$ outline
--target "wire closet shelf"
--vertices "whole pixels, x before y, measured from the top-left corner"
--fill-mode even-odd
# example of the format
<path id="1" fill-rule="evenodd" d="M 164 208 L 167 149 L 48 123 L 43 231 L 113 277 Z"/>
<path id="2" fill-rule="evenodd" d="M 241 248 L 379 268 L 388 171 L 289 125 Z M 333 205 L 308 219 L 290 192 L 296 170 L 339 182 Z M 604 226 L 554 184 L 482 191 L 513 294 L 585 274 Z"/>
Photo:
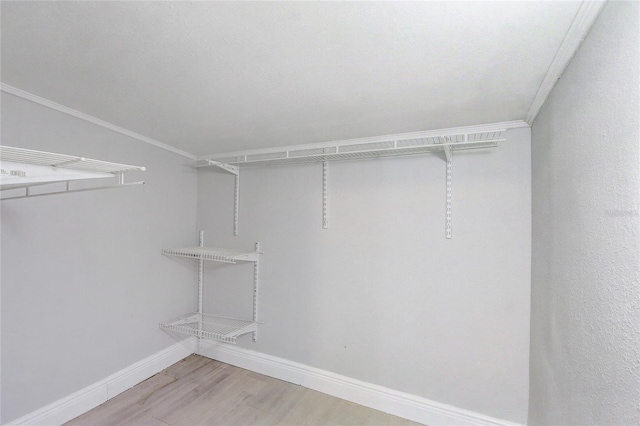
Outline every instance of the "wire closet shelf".
<path id="1" fill-rule="evenodd" d="M 198 259 L 227 263 L 235 263 L 239 261 L 257 261 L 258 259 L 259 252 L 254 251 L 250 252 L 229 249 L 206 247 L 184 247 L 186 248 L 162 249 L 162 254 L 165 255 Z"/>
<path id="2" fill-rule="evenodd" d="M 160 327 L 165 330 L 179 333 L 206 339 L 229 343 L 236 344 L 238 336 L 257 331 L 257 323 L 252 321 L 237 319 L 199 313 L 191 313 L 160 323 Z"/>
<path id="3" fill-rule="evenodd" d="M 416 155 L 443 152 L 446 163 L 446 198 L 445 235 L 447 239 L 452 239 L 452 178 L 453 152 L 497 147 L 500 142 L 506 141 L 506 130 L 485 128 L 476 129 L 441 131 L 431 131 L 325 143 L 243 151 L 202 157 L 193 166 L 197 168 L 216 167 L 235 175 L 233 233 L 238 236 L 239 187 L 240 167 L 258 167 L 313 163 L 322 163 L 322 229 L 329 229 L 328 206 L 328 166 L 330 162 L 384 157 Z"/>
<path id="4" fill-rule="evenodd" d="M 198 279 L 197 312 L 183 315 L 160 323 L 160 328 L 165 330 L 197 337 L 199 343 L 201 339 L 206 339 L 235 344 L 237 337 L 249 333 L 253 333 L 253 341 L 257 340 L 258 312 L 258 281 L 259 259 L 260 254 L 259 243 L 255 243 L 255 251 L 246 251 L 224 248 L 204 247 L 204 231 L 200 232 L 199 246 L 168 249 L 162 249 L 162 255 L 198 259 Z M 244 320 L 203 313 L 204 271 L 204 261 L 212 261 L 225 263 L 252 262 L 254 267 L 253 276 L 253 320 Z"/>
<path id="5" fill-rule="evenodd" d="M 99 173 L 108 173 L 112 174 L 133 171 L 144 171 L 146 167 L 122 164 L 80 157 L 26 149 L 6 146 L 0 146 L 0 159 L 3 161 L 56 167 Z"/>
<path id="6" fill-rule="evenodd" d="M 364 159 L 380 157 L 414 155 L 425 154 L 444 151 L 448 149 L 454 151 L 497 147 L 499 143 L 505 141 L 504 130 L 497 130 L 486 132 L 462 133 L 448 135 L 428 136 L 418 136 L 384 140 L 355 142 L 340 142 L 321 144 L 312 147 L 303 145 L 276 149 L 250 151 L 217 155 L 197 160 L 195 167 L 205 167 L 213 165 L 234 165 L 244 167 L 258 167 L 262 166 L 296 164 Z"/>
<path id="7" fill-rule="evenodd" d="M 25 192 L 2 197 L 2 199 L 20 198 L 54 194 L 112 188 L 116 187 L 145 184 L 141 182 L 124 183 L 124 173 L 131 172 L 145 171 L 146 167 L 104 161 L 83 157 L 5 146 L 0 146 L 0 165 L 1 163 L 0 186 L 1 191 L 11 191 L 25 188 Z M 114 178 L 118 181 L 106 186 L 97 186 L 71 189 L 70 182 L 98 178 Z M 65 188 L 33 193 L 29 189 L 34 186 L 52 185 L 66 183 Z"/>

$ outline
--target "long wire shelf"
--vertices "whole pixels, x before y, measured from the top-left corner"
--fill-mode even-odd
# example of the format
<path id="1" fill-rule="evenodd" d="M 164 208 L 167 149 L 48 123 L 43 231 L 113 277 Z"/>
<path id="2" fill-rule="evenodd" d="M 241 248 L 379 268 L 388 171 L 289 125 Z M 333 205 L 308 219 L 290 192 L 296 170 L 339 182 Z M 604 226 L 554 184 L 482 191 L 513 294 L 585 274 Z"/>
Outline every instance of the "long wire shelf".
<path id="1" fill-rule="evenodd" d="M 254 262 L 258 260 L 259 252 L 257 251 L 242 251 L 231 249 L 222 248 L 204 247 L 195 246 L 197 247 L 191 247 L 168 249 L 162 249 L 162 254 L 166 255 L 214 261 L 226 263 L 235 263 L 238 261 L 250 261 Z"/>
<path id="2" fill-rule="evenodd" d="M 134 171 L 144 171 L 146 167 L 109 162 L 87 158 L 26 149 L 6 146 L 0 146 L 0 159 L 3 161 L 56 167 L 61 168 L 78 170 L 97 173 L 108 173 L 113 174 Z"/>
<path id="3" fill-rule="evenodd" d="M 503 136 L 504 130 L 498 130 L 487 132 L 463 133 L 450 135 L 413 137 L 361 142 L 340 142 L 324 144 L 312 147 L 302 145 L 275 149 L 249 151 L 217 155 L 201 159 L 196 162 L 195 167 L 202 167 L 226 165 L 232 165 L 244 167 L 256 167 L 265 166 L 363 159 L 380 157 L 424 154 L 442 151 L 449 148 L 453 151 L 497 147 L 499 143 L 507 139 Z"/>
<path id="4" fill-rule="evenodd" d="M 124 183 L 124 173 L 128 172 L 145 171 L 145 167 L 104 161 L 81 157 L 6 146 L 0 146 L 0 190 L 12 192 L 7 196 L 3 195 L 2 199 L 20 198 L 99 189 L 105 189 L 117 187 L 144 184 L 144 182 Z M 76 188 L 71 188 L 70 183 L 74 181 L 101 178 L 114 178 L 118 180 L 108 186 L 95 186 Z M 61 184 L 66 183 L 64 188 L 56 187 L 33 193 L 30 188 L 36 186 Z M 16 189 L 25 189 L 25 191 L 16 193 Z"/>
<path id="5" fill-rule="evenodd" d="M 238 337 L 244 334 L 256 332 L 257 328 L 257 322 L 230 318 L 198 313 L 192 313 L 177 317 L 171 320 L 160 323 L 160 328 L 166 330 L 206 339 L 235 344 Z"/>
<path id="6" fill-rule="evenodd" d="M 322 229 L 329 229 L 328 208 L 328 164 L 333 161 L 343 161 L 383 157 L 417 155 L 438 152 L 442 153 L 446 163 L 446 202 L 445 235 L 448 240 L 452 237 L 452 154 L 457 151 L 498 147 L 500 142 L 506 141 L 506 130 L 487 126 L 481 126 L 463 129 L 419 132 L 323 143 L 242 151 L 200 157 L 195 164 L 195 168 L 217 167 L 235 175 L 234 206 L 234 235 L 238 234 L 239 187 L 240 167 L 278 166 L 282 165 L 312 163 L 322 162 Z"/>

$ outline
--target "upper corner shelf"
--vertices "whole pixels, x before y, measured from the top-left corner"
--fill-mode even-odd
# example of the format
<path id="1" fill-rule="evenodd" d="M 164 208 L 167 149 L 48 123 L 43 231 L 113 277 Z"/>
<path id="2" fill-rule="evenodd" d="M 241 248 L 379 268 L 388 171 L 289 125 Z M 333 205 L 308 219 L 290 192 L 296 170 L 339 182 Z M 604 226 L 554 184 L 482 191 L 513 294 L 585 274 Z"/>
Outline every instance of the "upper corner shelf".
<path id="1" fill-rule="evenodd" d="M 451 238 L 452 153 L 455 151 L 497 147 L 500 142 L 506 141 L 506 128 L 514 128 L 509 122 L 501 124 L 478 126 L 444 130 L 419 132 L 312 144 L 242 151 L 200 157 L 193 166 L 197 168 L 217 167 L 235 175 L 234 206 L 234 235 L 238 235 L 239 175 L 240 167 L 253 167 L 311 163 L 322 163 L 322 184 L 323 188 L 322 213 L 322 229 L 328 229 L 328 163 L 334 161 L 364 159 L 382 157 L 416 155 L 443 151 L 446 164 L 446 239 Z"/>
<path id="2" fill-rule="evenodd" d="M 129 165 L 67 155 L 6 146 L 0 146 L 0 163 L 1 167 L 0 182 L 0 190 L 26 189 L 24 193 L 2 197 L 2 199 L 19 198 L 116 187 L 140 184 L 145 182 L 124 183 L 124 172 L 145 171 L 145 167 Z M 78 180 L 117 177 L 118 181 L 115 185 L 77 189 L 69 188 L 69 182 Z M 30 187 L 40 185 L 60 183 L 67 182 L 66 188 L 60 190 L 46 191 L 34 194 L 30 191 Z"/>
<path id="3" fill-rule="evenodd" d="M 253 262 L 257 261 L 260 252 L 256 251 L 242 251 L 224 248 L 202 247 L 197 246 L 195 247 L 191 247 L 168 249 L 162 249 L 162 254 L 167 255 L 190 258 L 214 261 L 226 263 L 235 263 L 238 261 L 246 261 Z"/>
<path id="4" fill-rule="evenodd" d="M 260 166 L 361 159 L 390 156 L 411 155 L 450 150 L 462 150 L 497 147 L 498 143 L 507 140 L 504 136 L 505 129 L 499 129 L 490 131 L 447 134 L 436 134 L 432 132 L 428 132 L 400 135 L 393 137 L 383 137 L 308 145 L 304 145 L 222 154 L 201 159 L 196 163 L 195 167 L 205 167 L 213 165 Z"/>

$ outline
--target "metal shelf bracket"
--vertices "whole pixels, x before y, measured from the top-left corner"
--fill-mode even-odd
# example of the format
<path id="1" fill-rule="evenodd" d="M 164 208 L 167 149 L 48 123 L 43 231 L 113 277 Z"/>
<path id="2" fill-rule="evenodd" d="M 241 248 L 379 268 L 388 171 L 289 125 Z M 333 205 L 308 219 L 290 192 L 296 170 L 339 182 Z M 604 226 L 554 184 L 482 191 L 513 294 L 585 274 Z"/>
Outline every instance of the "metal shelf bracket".
<path id="1" fill-rule="evenodd" d="M 195 168 L 214 166 L 219 168 L 222 170 L 232 174 L 235 176 L 234 191 L 234 208 L 233 231 L 233 236 L 238 236 L 239 210 L 240 172 L 239 166 L 232 165 L 227 163 L 217 161 L 210 159 L 204 159 L 194 165 Z"/>
<path id="2" fill-rule="evenodd" d="M 259 261 L 257 258 L 254 264 L 254 275 L 253 280 L 254 284 L 253 293 L 253 322 L 258 324 L 258 293 L 259 283 L 258 279 L 259 273 Z M 253 333 L 253 341 L 256 342 L 257 340 L 257 326 Z M 259 253 L 259 242 L 255 242 L 255 251 Z"/>
<path id="3" fill-rule="evenodd" d="M 239 171 L 235 174 L 234 195 L 234 215 L 233 232 L 234 236 L 238 236 L 239 208 L 239 198 L 240 184 L 239 180 L 240 178 Z"/>
<path id="4" fill-rule="evenodd" d="M 239 167 L 237 166 L 232 165 L 216 161 L 209 159 L 205 160 L 206 164 L 196 165 L 196 167 L 211 166 L 215 166 L 223 170 L 235 175 L 238 175 L 239 171 Z"/>
<path id="5" fill-rule="evenodd" d="M 452 238 L 452 156 L 453 154 L 450 146 L 445 146 L 444 150 L 446 157 L 446 219 L 445 232 L 447 240 Z"/>
<path id="6" fill-rule="evenodd" d="M 328 214 L 328 162 L 324 160 L 323 165 L 323 174 L 322 179 L 323 191 L 322 214 L 322 225 L 323 229 L 329 229 Z"/>

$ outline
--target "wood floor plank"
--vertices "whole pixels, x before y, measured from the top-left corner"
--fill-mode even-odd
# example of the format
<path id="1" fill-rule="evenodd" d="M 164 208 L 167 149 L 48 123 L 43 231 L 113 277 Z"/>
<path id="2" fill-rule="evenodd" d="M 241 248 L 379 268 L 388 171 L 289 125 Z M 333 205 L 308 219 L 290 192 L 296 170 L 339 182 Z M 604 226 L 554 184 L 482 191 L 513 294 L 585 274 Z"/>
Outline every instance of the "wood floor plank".
<path id="1" fill-rule="evenodd" d="M 205 357 L 195 355 L 191 355 L 174 364 L 162 371 L 165 374 L 174 377 L 178 379 L 190 373 L 191 373 L 199 368 L 212 362 L 217 363 L 219 362 Z"/>
<path id="2" fill-rule="evenodd" d="M 327 395 L 316 391 L 196 355 L 192 355 L 169 367 L 156 375 L 75 419 L 68 422 L 67 426 L 99 426 L 128 425 L 171 426 L 222 425 L 228 426 L 269 425 L 326 425 L 415 426 L 419 424 Z"/>
<path id="3" fill-rule="evenodd" d="M 171 413 L 165 417 L 159 417 L 164 421 L 171 424 L 187 424 L 191 425 L 210 424 L 210 420 L 221 417 L 238 405 L 242 403 L 247 396 L 246 389 L 250 389 L 253 386 L 261 386 L 261 382 L 248 377 L 248 371 L 229 366 L 228 367 L 231 371 L 228 376 L 218 382 L 182 408 Z"/>
<path id="4" fill-rule="evenodd" d="M 147 415 L 139 419 L 134 423 L 130 423 L 131 425 L 142 426 L 171 426 L 166 423 L 149 415 Z"/>
<path id="5" fill-rule="evenodd" d="M 136 413 L 141 409 L 138 402 L 141 398 L 176 381 L 175 378 L 159 373 L 146 380 L 86 413 L 68 422 L 67 425 L 72 426 L 90 425 L 101 426 L 109 426 L 118 423 L 120 419 Z"/>
<path id="6" fill-rule="evenodd" d="M 207 424 L 211 425 L 215 424 L 233 426 L 276 426 L 282 424 L 277 417 L 271 413 L 266 412 L 247 405 L 243 403 L 228 412 L 220 418 L 209 418 Z"/>
<path id="7" fill-rule="evenodd" d="M 268 378 L 268 386 L 260 392 L 256 392 L 247 399 L 246 404 L 252 407 L 272 414 L 278 417 L 282 417 L 293 410 L 302 396 L 304 388 L 300 386 L 289 383 L 272 378 Z"/>
<path id="8" fill-rule="evenodd" d="M 302 395 L 296 404 L 294 409 L 285 414 L 282 419 L 283 424 L 308 425 L 329 425 L 329 420 L 333 411 L 337 406 L 340 399 L 306 388 L 302 388 Z"/>
<path id="9" fill-rule="evenodd" d="M 376 410 L 371 409 L 345 400 L 340 400 L 336 407 L 331 414 L 328 423 L 339 425 L 358 425 L 377 426 L 406 425 L 407 420 Z M 407 423 L 412 425 L 412 422 Z"/>
<path id="10" fill-rule="evenodd" d="M 122 425 L 130 424 L 134 424 L 145 416 L 151 416 L 164 421 L 164 418 L 174 412 L 178 411 L 183 407 L 188 405 L 200 395 L 208 391 L 210 387 L 215 387 L 218 382 L 223 380 L 230 375 L 224 371 L 230 366 L 219 363 L 212 363 L 203 365 L 185 375 L 167 387 L 160 389 L 152 395 L 148 397 L 144 404 L 140 404 L 138 412 L 118 423 Z"/>

